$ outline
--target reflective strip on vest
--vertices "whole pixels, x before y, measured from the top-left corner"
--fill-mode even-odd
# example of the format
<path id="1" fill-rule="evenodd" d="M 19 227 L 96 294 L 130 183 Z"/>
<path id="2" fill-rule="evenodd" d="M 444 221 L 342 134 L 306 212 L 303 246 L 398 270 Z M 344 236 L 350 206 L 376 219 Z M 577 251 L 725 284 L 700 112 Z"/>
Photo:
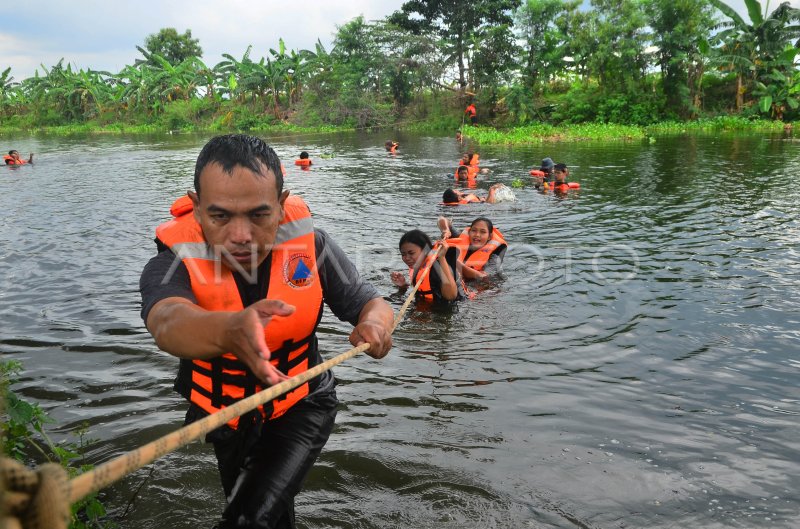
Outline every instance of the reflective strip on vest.
<path id="1" fill-rule="evenodd" d="M 279 227 L 274 244 L 278 245 L 290 240 L 313 232 L 313 221 L 310 217 L 306 217 L 282 224 Z"/>

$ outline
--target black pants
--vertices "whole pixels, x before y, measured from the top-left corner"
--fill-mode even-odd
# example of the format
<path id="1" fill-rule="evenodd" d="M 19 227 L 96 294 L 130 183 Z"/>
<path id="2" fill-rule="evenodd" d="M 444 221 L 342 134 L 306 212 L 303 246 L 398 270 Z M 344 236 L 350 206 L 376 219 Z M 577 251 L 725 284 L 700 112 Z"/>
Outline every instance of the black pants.
<path id="1" fill-rule="evenodd" d="M 227 500 L 227 505 L 219 529 L 238 528 L 269 529 L 295 529 L 294 498 L 300 490 L 308 473 L 333 429 L 338 401 L 334 388 L 333 376 L 322 384 L 310 395 L 293 406 L 282 417 L 264 422 L 257 421 L 247 428 L 242 426 L 237 430 L 210 434 L 206 440 L 213 442 L 222 484 Z"/>

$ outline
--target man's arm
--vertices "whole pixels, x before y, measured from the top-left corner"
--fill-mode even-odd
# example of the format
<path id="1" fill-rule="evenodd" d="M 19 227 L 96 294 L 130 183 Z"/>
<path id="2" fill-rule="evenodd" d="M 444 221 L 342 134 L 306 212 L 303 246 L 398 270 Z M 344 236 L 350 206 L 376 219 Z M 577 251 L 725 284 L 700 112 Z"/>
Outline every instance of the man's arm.
<path id="1" fill-rule="evenodd" d="M 166 250 L 151 259 L 144 268 L 140 280 L 140 289 L 142 296 L 142 317 L 148 329 L 154 337 L 159 348 L 177 357 L 188 359 L 206 360 L 219 356 L 225 352 L 230 352 L 242 360 L 258 378 L 269 384 L 273 384 L 285 378 L 274 370 L 268 361 L 269 353 L 263 338 L 263 325 L 259 329 L 260 321 L 268 321 L 271 315 L 294 310 L 289 306 L 277 301 L 263 306 L 257 303 L 240 312 L 208 311 L 198 306 L 191 288 L 191 282 L 188 271 L 171 251 Z"/>
<path id="2" fill-rule="evenodd" d="M 239 312 L 208 311 L 181 297 L 174 297 L 161 300 L 152 307 L 147 317 L 146 325 L 159 348 L 175 356 L 186 359 L 209 360 L 229 351 L 247 365 L 256 377 L 270 386 L 288 378 L 269 362 L 270 352 L 266 344 L 263 328 L 274 315 L 287 316 L 294 312 L 294 307 L 278 300 L 262 300 Z"/>

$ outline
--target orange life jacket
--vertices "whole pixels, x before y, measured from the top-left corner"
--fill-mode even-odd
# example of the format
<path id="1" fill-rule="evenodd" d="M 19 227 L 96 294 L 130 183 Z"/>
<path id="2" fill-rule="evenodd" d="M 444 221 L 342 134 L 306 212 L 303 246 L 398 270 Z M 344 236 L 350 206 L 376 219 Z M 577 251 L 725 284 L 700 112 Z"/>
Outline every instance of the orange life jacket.
<path id="1" fill-rule="evenodd" d="M 8 165 L 21 165 L 29 163 L 21 158 L 18 160 L 9 155 L 5 155 L 3 156 L 4 162 Z"/>
<path id="2" fill-rule="evenodd" d="M 484 246 L 470 253 L 469 252 L 470 240 L 467 228 L 458 237 L 448 239 L 446 243 L 459 249 L 458 260 L 467 266 L 475 270 L 480 271 L 484 269 L 490 258 L 494 253 L 504 247 L 508 246 L 501 232 L 495 227 L 493 229 L 491 237 Z"/>
<path id="3" fill-rule="evenodd" d="M 545 177 L 546 175 L 546 173 L 542 171 L 537 169 L 533 169 L 528 173 L 532 176 L 541 177 Z"/>
<path id="4" fill-rule="evenodd" d="M 434 251 L 430 251 L 426 257 L 423 263 L 415 273 L 414 268 L 409 268 L 409 277 L 412 285 L 416 285 L 418 279 L 423 271 L 426 271 L 425 275 L 416 293 L 416 297 L 428 300 L 434 300 L 434 294 L 430 282 L 430 269 L 435 263 L 438 256 L 436 255 Z"/>
<path id="5" fill-rule="evenodd" d="M 548 187 L 556 191 L 562 191 L 566 192 L 570 189 L 580 189 L 580 184 L 576 182 L 570 182 L 561 184 L 555 183 L 545 183 L 545 189 L 548 189 Z"/>
<path id="6" fill-rule="evenodd" d="M 436 264 L 438 256 L 435 250 L 440 246 L 440 242 L 435 242 L 433 248 L 426 257 L 424 262 L 415 273 L 413 268 L 409 268 L 409 277 L 412 285 L 416 285 L 418 279 L 424 270 L 427 271 L 416 293 L 416 297 L 430 301 L 436 300 L 430 282 L 431 268 Z M 455 279 L 461 282 L 462 288 L 467 291 L 462 279 Z M 457 273 L 453 270 L 454 278 L 457 277 Z M 442 276 L 439 277 L 444 280 Z"/>
<path id="7" fill-rule="evenodd" d="M 265 340 L 271 353 L 270 363 L 291 377 L 307 371 L 311 354 L 316 346 L 315 331 L 322 315 L 323 296 L 317 269 L 313 225 L 309 209 L 299 196 L 290 195 L 284 204 L 285 216 L 278 228 L 276 242 L 270 254 L 270 273 L 266 298 L 279 299 L 297 307 L 293 314 L 285 317 L 273 316 L 264 329 Z M 157 238 L 181 258 L 190 275 L 192 290 L 200 307 L 212 311 L 241 311 L 244 307 L 232 271 L 214 255 L 192 213 L 192 204 L 188 197 L 183 197 L 172 204 L 171 213 L 176 217 L 156 228 Z M 191 378 L 184 386 L 190 388 L 184 396 L 208 413 L 213 413 L 263 389 L 261 384 L 243 363 L 229 352 L 213 359 L 192 361 Z M 276 419 L 310 392 L 307 383 L 259 408 L 264 419 Z M 240 417 L 228 422 L 229 427 L 237 429 Z"/>
<path id="8" fill-rule="evenodd" d="M 473 184 L 477 183 L 476 178 L 477 171 L 470 166 L 466 166 L 467 168 L 467 174 L 466 178 L 459 178 L 458 169 L 454 174 L 454 178 L 456 182 L 468 182 L 469 184 Z"/>
<path id="9" fill-rule="evenodd" d="M 466 107 L 465 112 L 466 113 L 467 113 L 472 117 L 476 116 L 476 107 L 473 105 L 475 104 L 471 104 Z"/>
<path id="10" fill-rule="evenodd" d="M 473 154 L 472 158 L 469 162 L 469 165 L 472 166 L 478 166 L 480 162 L 479 160 L 479 156 L 476 152 L 475 154 Z"/>
<path id="11" fill-rule="evenodd" d="M 307 158 L 303 159 L 295 159 L 294 164 L 298 166 L 302 166 L 306 167 L 312 165 L 312 163 L 311 159 Z"/>

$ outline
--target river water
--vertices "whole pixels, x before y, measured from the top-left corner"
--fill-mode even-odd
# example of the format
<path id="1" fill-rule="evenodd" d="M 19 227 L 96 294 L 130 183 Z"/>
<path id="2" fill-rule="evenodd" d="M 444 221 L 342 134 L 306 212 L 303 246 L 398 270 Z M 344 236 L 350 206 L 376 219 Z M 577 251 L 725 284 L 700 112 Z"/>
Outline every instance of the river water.
<path id="1" fill-rule="evenodd" d="M 800 515 L 800 358 L 800 144 L 780 136 L 703 136 L 643 142 L 551 144 L 477 149 L 491 173 L 479 182 L 479 193 L 495 181 L 510 184 L 547 156 L 567 163 L 582 188 L 565 196 L 542 195 L 529 186 L 516 189 L 517 202 L 447 209 L 459 228 L 480 214 L 489 215 L 511 243 L 502 277 L 482 286 L 477 298 L 446 311 L 420 307 L 397 330 L 393 352 L 383 362 L 360 356 L 335 369 L 341 406 L 335 430 L 296 503 L 301 528 L 571 528 L 798 527 Z M 178 360 L 158 350 L 140 320 L 139 273 L 154 252 L 153 229 L 167 217 L 171 201 L 191 187 L 193 163 L 207 136 L 5 137 L 6 149 L 37 152 L 36 166 L 0 169 L 0 309 L 3 359 L 19 359 L 26 367 L 16 392 L 42 405 L 56 420 L 51 433 L 60 440 L 89 423 L 89 462 L 98 464 L 180 427 L 186 405 L 171 388 Z M 404 299 L 389 282 L 389 271 L 402 269 L 396 242 L 405 230 L 418 227 L 435 236 L 440 197 L 464 148 L 451 138 L 397 133 L 401 151 L 395 157 L 383 151 L 384 133 L 267 138 L 287 165 L 287 187 L 307 199 L 317 223 L 346 248 L 360 270 L 398 309 Z M 121 528 L 188 528 L 213 526 L 224 504 L 210 446 L 194 442 L 103 491 L 102 498 Z M 325 357 L 348 350 L 348 326 L 326 312 L 319 333 Z M 300 150 L 309 150 L 315 165 L 307 173 L 291 164 Z"/>

